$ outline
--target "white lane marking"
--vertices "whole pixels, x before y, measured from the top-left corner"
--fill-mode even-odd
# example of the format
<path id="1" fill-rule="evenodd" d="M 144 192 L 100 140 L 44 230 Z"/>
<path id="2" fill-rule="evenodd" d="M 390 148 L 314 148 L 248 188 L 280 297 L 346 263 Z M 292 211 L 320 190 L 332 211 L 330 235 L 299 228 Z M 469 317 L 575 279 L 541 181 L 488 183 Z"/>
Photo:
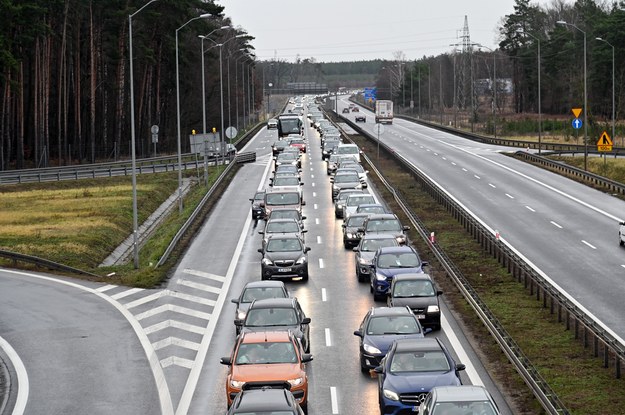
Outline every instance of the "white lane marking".
<path id="1" fill-rule="evenodd" d="M 325 302 L 327 301 L 327 292 L 326 288 L 322 288 L 321 292 L 322 296 L 322 301 Z"/>
<path id="2" fill-rule="evenodd" d="M 29 378 L 25 367 L 20 357 L 13 347 L 3 338 L 0 335 L 0 347 L 7 356 L 16 371 L 18 387 L 17 388 L 17 395 L 14 409 L 13 410 L 12 415 L 20 415 L 24 414 L 25 408 L 28 400 L 29 392 Z"/>
<path id="3" fill-rule="evenodd" d="M 165 304 L 146 311 L 135 316 L 138 321 L 163 313 L 168 312 L 173 312 L 206 320 L 212 320 L 210 313 L 203 312 L 175 305 L 169 304 Z"/>
<path id="4" fill-rule="evenodd" d="M 317 196 L 316 192 L 313 192 L 313 197 L 316 197 Z"/>
<path id="5" fill-rule="evenodd" d="M 316 218 L 315 220 L 315 224 L 318 225 L 320 224 L 319 218 Z"/>
<path id="6" fill-rule="evenodd" d="M 170 356 L 160 361 L 162 368 L 166 368 L 173 365 L 181 367 L 188 369 L 191 369 L 193 366 L 193 360 L 186 359 L 175 356 Z"/>
<path id="7" fill-rule="evenodd" d="M 171 327 L 201 335 L 204 331 L 204 328 L 202 327 L 170 319 L 155 324 L 144 329 L 148 335 L 159 331 Z"/>
<path id="8" fill-rule="evenodd" d="M 589 247 L 596 250 L 597 248 L 588 242 L 584 240 L 580 241 Z"/>
<path id="9" fill-rule="evenodd" d="M 324 262 L 322 258 L 319 258 L 319 267 L 323 269 L 324 267 Z"/>
<path id="10" fill-rule="evenodd" d="M 313 183 L 315 182 L 311 183 L 312 187 L 315 187 L 315 183 Z"/>
<path id="11" fill-rule="evenodd" d="M 333 415 L 338 414 L 339 414 L 338 407 L 338 403 L 337 392 L 336 387 L 330 387 L 331 401 L 332 413 Z"/>
<path id="12" fill-rule="evenodd" d="M 116 285 L 107 285 L 100 287 L 95 290 L 98 292 L 104 292 L 115 288 L 119 286 Z"/>
<path id="13" fill-rule="evenodd" d="M 207 292 L 211 292 L 216 294 L 220 294 L 222 290 L 220 288 L 196 282 L 183 279 L 178 279 L 176 282 L 181 285 L 200 290 Z"/>
<path id="14" fill-rule="evenodd" d="M 508 198 L 513 199 L 515 198 L 511 195 L 507 193 L 505 194 Z"/>
<path id="15" fill-rule="evenodd" d="M 156 351 L 172 345 L 195 351 L 199 349 L 200 345 L 199 343 L 193 342 L 175 337 L 168 337 L 152 344 Z"/>
<path id="16" fill-rule="evenodd" d="M 330 329 L 329 328 L 325 328 L 325 338 L 327 348 L 332 346 L 331 339 Z"/>
<path id="17" fill-rule="evenodd" d="M 475 178 L 479 180 L 480 178 L 481 180 L 480 176 L 476 175 L 474 175 Z"/>
<path id="18" fill-rule="evenodd" d="M 314 209 L 318 209 L 318 204 L 314 204 Z"/>
<path id="19" fill-rule="evenodd" d="M 452 165 L 456 166 L 457 164 L 455 162 L 451 162 Z"/>
<path id="20" fill-rule="evenodd" d="M 469 171 L 465 168 L 463 168 L 461 169 L 465 172 Z"/>
<path id="21" fill-rule="evenodd" d="M 550 223 L 557 227 L 557 228 L 562 229 L 563 227 L 557 223 L 553 221 L 550 221 Z"/>
<path id="22" fill-rule="evenodd" d="M 317 236 L 317 244 L 321 244 L 322 242 L 321 236 Z"/>
<path id="23" fill-rule="evenodd" d="M 442 159 L 442 160 L 446 161 L 447 159 L 447 158 L 443 156 Z"/>
<path id="24" fill-rule="evenodd" d="M 446 313 L 441 313 L 441 326 L 450 343 L 451 346 L 455 351 L 458 356 L 459 362 L 463 363 L 466 367 L 465 371 L 473 385 L 485 386 L 475 367 L 469 358 L 465 350 L 462 346 L 458 338 L 452 329 L 446 317 Z"/>
<path id="25" fill-rule="evenodd" d="M 192 275 L 209 279 L 214 280 L 220 282 L 224 282 L 225 278 L 222 276 L 217 275 L 202 271 L 185 268 L 182 272 Z"/>
<path id="26" fill-rule="evenodd" d="M 534 209 L 529 206 L 525 206 L 526 208 L 532 212 L 535 212 L 535 209 Z"/>
<path id="27" fill-rule="evenodd" d="M 313 167 L 310 167 L 310 171 L 313 171 Z"/>
<path id="28" fill-rule="evenodd" d="M 489 182 L 489 186 L 493 188 L 497 188 L 496 187 L 494 184 L 490 183 Z"/>
<path id="29" fill-rule="evenodd" d="M 625 268 L 625 264 L 622 264 L 621 267 Z"/>
<path id="30" fill-rule="evenodd" d="M 114 299 L 119 300 L 125 297 L 135 294 L 135 293 L 143 291 L 143 289 L 141 288 L 133 288 L 110 296 Z"/>
<path id="31" fill-rule="evenodd" d="M 314 178 L 314 175 L 312 174 L 309 176 L 312 178 Z"/>

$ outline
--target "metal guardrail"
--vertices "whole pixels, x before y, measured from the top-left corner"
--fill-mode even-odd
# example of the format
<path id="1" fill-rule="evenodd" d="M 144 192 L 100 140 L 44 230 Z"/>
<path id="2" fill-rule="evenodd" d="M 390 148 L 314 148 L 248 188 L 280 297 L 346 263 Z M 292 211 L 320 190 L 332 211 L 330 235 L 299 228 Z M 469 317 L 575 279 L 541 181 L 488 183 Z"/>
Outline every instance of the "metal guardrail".
<path id="1" fill-rule="evenodd" d="M 38 257 L 14 252 L 5 250 L 0 250 L 0 257 L 3 257 L 13 261 L 14 263 L 19 262 L 23 262 L 33 264 L 40 267 L 66 272 L 100 278 L 102 276 L 82 270 L 58 263 L 53 261 Z"/>

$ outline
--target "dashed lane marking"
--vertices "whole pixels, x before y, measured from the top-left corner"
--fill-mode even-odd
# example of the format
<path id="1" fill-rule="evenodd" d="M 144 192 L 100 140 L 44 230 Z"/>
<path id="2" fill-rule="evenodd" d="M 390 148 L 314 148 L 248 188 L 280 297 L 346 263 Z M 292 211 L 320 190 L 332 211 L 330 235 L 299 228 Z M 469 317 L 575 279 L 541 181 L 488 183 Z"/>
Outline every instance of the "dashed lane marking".
<path id="1" fill-rule="evenodd" d="M 563 229 L 563 227 L 557 223 L 553 221 L 551 221 L 549 222 L 558 228 L 561 229 Z"/>

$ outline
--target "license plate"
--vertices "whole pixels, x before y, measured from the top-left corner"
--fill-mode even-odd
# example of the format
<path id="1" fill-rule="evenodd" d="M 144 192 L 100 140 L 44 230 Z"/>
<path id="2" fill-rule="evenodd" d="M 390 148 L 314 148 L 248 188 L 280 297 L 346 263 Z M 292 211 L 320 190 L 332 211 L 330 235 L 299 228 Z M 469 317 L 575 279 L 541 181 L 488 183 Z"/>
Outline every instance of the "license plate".
<path id="1" fill-rule="evenodd" d="M 419 319 L 425 319 L 425 315 L 417 315 L 415 316 Z"/>
<path id="2" fill-rule="evenodd" d="M 412 408 L 412 412 L 419 412 L 419 406 L 413 406 Z"/>
<path id="3" fill-rule="evenodd" d="M 292 268 L 279 268 L 278 271 L 279 272 L 283 273 L 286 272 L 291 272 L 292 270 Z"/>

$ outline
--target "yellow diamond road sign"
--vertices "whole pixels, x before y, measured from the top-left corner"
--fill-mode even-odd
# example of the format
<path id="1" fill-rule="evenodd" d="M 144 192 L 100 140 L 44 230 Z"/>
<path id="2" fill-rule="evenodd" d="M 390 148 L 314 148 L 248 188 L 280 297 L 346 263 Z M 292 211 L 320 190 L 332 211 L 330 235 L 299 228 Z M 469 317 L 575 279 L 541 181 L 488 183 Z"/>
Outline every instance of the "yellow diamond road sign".
<path id="1" fill-rule="evenodd" d="M 606 131 L 604 131 L 599 139 L 597 143 L 597 147 L 598 151 L 603 152 L 607 152 L 612 151 L 613 143 Z"/>
<path id="2" fill-rule="evenodd" d="M 582 111 L 582 108 L 572 108 L 571 112 L 572 111 L 575 117 L 575 118 L 579 118 L 580 115 Z"/>

